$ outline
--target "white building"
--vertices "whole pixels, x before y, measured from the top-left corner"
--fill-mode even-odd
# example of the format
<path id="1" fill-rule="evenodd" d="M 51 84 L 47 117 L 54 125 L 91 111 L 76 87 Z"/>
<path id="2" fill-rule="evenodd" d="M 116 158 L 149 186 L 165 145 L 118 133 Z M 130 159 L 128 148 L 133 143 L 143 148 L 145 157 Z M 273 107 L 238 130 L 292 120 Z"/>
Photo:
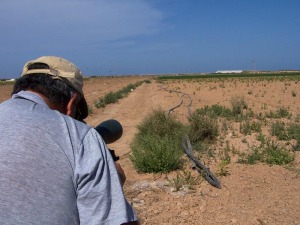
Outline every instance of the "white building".
<path id="1" fill-rule="evenodd" d="M 244 71 L 240 70 L 218 70 L 220 71 L 216 71 L 216 73 L 241 73 Z"/>

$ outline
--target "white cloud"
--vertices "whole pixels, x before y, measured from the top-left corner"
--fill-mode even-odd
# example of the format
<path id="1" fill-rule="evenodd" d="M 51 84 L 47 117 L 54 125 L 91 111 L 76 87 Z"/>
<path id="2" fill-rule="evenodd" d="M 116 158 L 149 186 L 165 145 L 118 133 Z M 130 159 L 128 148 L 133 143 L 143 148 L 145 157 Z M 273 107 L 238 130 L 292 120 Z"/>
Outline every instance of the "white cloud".
<path id="1" fill-rule="evenodd" d="M 164 16 L 162 12 L 152 7 L 144 0 L 110 0 L 53 0 L 49 1 L 35 0 L 1 0 L 0 13 L 0 44 L 13 48 L 16 47 L 27 48 L 30 46 L 43 46 L 48 45 L 54 47 L 62 46 L 66 44 L 73 45 L 86 45 L 127 38 L 154 34 L 162 30 L 164 26 L 163 22 Z"/>

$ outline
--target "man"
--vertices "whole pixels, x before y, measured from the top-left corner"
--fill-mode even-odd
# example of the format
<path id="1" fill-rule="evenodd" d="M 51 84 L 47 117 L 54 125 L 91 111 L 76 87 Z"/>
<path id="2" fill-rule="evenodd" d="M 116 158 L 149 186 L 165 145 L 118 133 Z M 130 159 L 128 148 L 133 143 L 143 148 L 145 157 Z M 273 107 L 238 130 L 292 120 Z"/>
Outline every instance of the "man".
<path id="1" fill-rule="evenodd" d="M 91 127 L 79 121 L 88 116 L 88 107 L 82 91 L 83 79 L 81 72 L 74 64 L 62 58 L 51 56 L 44 56 L 25 64 L 22 75 L 15 83 L 12 98 L 0 104 L 0 215 L 0 224 L 44 224 L 58 225 L 71 224 L 138 224 L 136 216 L 132 208 L 127 202 L 123 193 L 120 179 L 112 158 L 105 144 L 99 134 Z"/>

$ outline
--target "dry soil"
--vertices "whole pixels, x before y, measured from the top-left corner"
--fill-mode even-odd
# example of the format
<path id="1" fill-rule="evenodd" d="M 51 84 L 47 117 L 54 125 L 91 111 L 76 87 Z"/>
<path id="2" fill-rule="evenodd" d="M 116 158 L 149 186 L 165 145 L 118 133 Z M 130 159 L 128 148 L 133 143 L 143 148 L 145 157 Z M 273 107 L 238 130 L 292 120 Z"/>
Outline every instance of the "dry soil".
<path id="1" fill-rule="evenodd" d="M 95 126 L 104 120 L 112 118 L 119 120 L 123 126 L 124 133 L 121 139 L 109 146 L 121 157 L 119 161 L 126 173 L 127 179 L 124 188 L 127 199 L 134 207 L 142 224 L 261 224 L 284 224 L 288 225 L 300 224 L 300 183 L 299 170 L 300 160 L 297 152 L 293 170 L 280 166 L 271 166 L 259 163 L 254 165 L 239 164 L 233 158 L 227 168 L 228 176 L 218 176 L 222 185 L 221 189 L 213 187 L 204 180 L 200 180 L 192 189 L 186 189 L 175 191 L 171 181 L 179 172 L 175 172 L 168 174 L 147 174 L 139 173 L 135 170 L 129 157 L 131 151 L 130 144 L 137 130 L 137 125 L 154 109 L 160 108 L 167 110 L 180 103 L 180 95 L 177 91 L 185 92 L 192 98 L 191 111 L 206 105 L 217 104 L 230 107 L 230 99 L 234 96 L 243 96 L 248 105 L 256 113 L 272 110 L 274 111 L 279 107 L 288 107 L 294 116 L 300 113 L 299 105 L 300 101 L 300 82 L 285 80 L 231 79 L 226 80 L 170 81 L 162 83 L 157 82 L 150 77 L 133 76 L 134 77 L 101 78 L 91 78 L 85 81 L 84 91 L 89 105 L 94 111 L 85 122 Z M 109 105 L 101 109 L 96 109 L 94 105 L 95 100 L 111 91 L 116 91 L 128 85 L 148 78 L 152 83 L 144 83 L 131 92 L 126 98 L 120 99 L 117 103 Z M 255 140 L 254 136 L 230 133 L 226 137 L 237 150 L 247 150 Z M 188 115 L 187 105 L 191 102 L 189 98 L 183 97 L 183 105 L 171 112 L 184 122 Z M 9 99 L 12 85 L 0 85 L 0 102 Z M 218 163 L 209 161 L 208 165 L 215 174 L 218 169 Z M 190 172 L 197 179 L 200 175 L 195 171 Z M 216 144 L 216 148 L 222 148 L 220 144 Z M 297 93 L 294 97 L 292 93 Z"/>

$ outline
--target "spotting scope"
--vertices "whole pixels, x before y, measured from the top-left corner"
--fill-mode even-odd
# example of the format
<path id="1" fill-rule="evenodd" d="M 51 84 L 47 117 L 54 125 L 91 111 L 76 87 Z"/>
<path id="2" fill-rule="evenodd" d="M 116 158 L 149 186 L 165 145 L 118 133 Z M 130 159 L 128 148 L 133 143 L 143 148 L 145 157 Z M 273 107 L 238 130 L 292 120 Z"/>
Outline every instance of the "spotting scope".
<path id="1" fill-rule="evenodd" d="M 101 136 L 105 143 L 108 144 L 112 143 L 116 141 L 121 137 L 123 133 L 123 129 L 122 126 L 117 120 L 113 119 L 109 119 L 102 122 L 94 128 Z M 114 150 L 109 149 L 114 161 L 116 161 L 120 158 L 115 155 Z"/>

